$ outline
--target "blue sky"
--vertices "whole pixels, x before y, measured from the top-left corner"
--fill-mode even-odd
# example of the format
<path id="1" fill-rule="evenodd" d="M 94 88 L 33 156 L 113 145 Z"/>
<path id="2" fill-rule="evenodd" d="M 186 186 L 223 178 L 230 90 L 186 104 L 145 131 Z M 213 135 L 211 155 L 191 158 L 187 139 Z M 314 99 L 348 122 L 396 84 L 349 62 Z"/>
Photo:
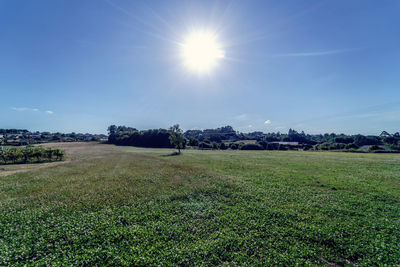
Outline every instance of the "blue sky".
<path id="1" fill-rule="evenodd" d="M 390 132 L 400 131 L 400 1 L 339 0 L 333 1 L 136 1 L 103 0 L 73 1 L 48 0 L 28 1 L 0 0 L 0 128 L 25 128 L 30 130 L 105 133 L 109 124 L 126 125 L 140 129 L 165 128 L 178 122 L 183 129 L 202 129 L 230 125 L 241 131 L 285 132 L 290 128 L 311 133 L 349 133 L 378 134 L 383 130 Z M 200 29 L 215 32 L 226 56 L 220 60 L 218 66 L 208 73 L 200 75 L 185 68 L 181 56 L 181 44 L 189 32 Z"/>

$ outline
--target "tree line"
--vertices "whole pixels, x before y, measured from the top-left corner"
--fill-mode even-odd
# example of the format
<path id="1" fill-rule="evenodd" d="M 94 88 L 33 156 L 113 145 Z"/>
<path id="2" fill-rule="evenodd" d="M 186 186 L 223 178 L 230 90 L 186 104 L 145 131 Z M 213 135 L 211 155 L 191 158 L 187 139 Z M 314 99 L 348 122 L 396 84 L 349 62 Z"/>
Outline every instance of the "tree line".
<path id="1" fill-rule="evenodd" d="M 230 126 L 226 126 L 221 128 L 200 130 L 189 130 L 183 133 L 182 148 L 189 146 L 193 148 L 204 149 L 223 149 L 256 150 L 288 150 L 292 149 L 313 150 L 331 150 L 356 151 L 364 146 L 368 146 L 368 151 L 377 151 L 381 150 L 392 151 L 400 151 L 400 133 L 390 134 L 384 131 L 378 136 L 369 135 L 365 136 L 360 134 L 352 135 L 330 133 L 322 134 L 308 134 L 291 129 L 286 133 L 264 133 L 259 131 L 247 133 L 243 133 L 236 131 Z M 120 145 L 126 145 L 144 147 L 151 147 L 168 148 L 177 147 L 169 141 L 170 130 L 165 129 L 139 130 L 131 127 L 111 125 L 108 129 L 109 134 L 108 141 L 113 144 Z M 248 143 L 250 139 L 252 143 Z"/>
<path id="2" fill-rule="evenodd" d="M 108 129 L 109 135 L 108 139 L 109 143 L 118 145 L 133 146 L 143 147 L 160 148 L 175 148 L 174 144 L 171 143 L 170 138 L 171 132 L 166 129 L 156 129 L 144 130 L 140 131 L 135 128 L 128 127 L 124 126 L 119 126 L 111 125 Z M 186 143 L 183 143 L 181 148 L 185 148 Z"/>
<path id="3" fill-rule="evenodd" d="M 23 147 L 7 148 L 0 147 L 0 155 L 1 159 L 0 164 L 31 163 L 46 162 L 59 161 L 63 160 L 65 156 L 65 152 L 62 150 L 57 148 L 29 147 Z"/>

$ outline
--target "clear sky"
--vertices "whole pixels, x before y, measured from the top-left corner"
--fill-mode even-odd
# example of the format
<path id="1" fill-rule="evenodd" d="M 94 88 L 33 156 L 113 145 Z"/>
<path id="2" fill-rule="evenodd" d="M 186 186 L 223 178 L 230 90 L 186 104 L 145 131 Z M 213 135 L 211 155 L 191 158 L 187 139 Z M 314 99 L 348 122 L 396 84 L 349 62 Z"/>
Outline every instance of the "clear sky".
<path id="1" fill-rule="evenodd" d="M 400 130 L 400 1 L 395 0 L 275 1 L 192 1 L 46 0 L 28 1 L 0 0 L 0 128 L 18 128 L 67 132 L 105 133 L 108 125 L 113 124 L 131 126 L 139 129 L 165 128 L 178 122 L 184 130 L 211 128 L 229 125 L 240 131 L 286 132 L 290 128 L 311 133 L 340 132 L 347 133 L 378 134 L 383 130 L 393 133 Z M 185 67 L 182 57 L 182 43 L 192 31 L 208 31 L 214 33 L 225 54 L 214 68 L 206 73 L 197 73 Z"/>

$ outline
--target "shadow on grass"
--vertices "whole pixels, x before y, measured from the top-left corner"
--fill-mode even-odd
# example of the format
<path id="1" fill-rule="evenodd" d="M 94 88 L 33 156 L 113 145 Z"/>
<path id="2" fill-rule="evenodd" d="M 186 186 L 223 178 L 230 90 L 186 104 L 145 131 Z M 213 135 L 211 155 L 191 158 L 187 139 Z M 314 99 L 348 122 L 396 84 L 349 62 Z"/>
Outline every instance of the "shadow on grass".
<path id="1" fill-rule="evenodd" d="M 8 162 L 5 164 L 4 162 L 0 162 L 0 166 L 17 165 L 31 165 L 47 163 L 60 162 L 62 162 L 66 160 L 64 159 L 60 160 L 46 160 L 36 161 L 18 162 Z"/>
<path id="2" fill-rule="evenodd" d="M 176 152 L 172 152 L 174 153 L 164 155 L 160 155 L 163 157 L 178 156 L 182 154 L 177 152 Z"/>

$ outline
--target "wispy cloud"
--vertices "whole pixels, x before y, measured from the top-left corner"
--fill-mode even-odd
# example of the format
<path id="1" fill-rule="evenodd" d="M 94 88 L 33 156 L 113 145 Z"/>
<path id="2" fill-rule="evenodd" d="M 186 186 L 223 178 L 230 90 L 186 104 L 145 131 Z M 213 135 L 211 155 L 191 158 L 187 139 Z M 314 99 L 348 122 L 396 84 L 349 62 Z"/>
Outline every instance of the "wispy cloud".
<path id="1" fill-rule="evenodd" d="M 236 121 L 237 120 L 242 121 L 247 119 L 247 114 L 241 114 L 237 116 L 235 116 Z"/>
<path id="2" fill-rule="evenodd" d="M 11 109 L 15 111 L 23 112 L 24 111 L 30 111 L 37 112 L 40 110 L 36 108 L 19 107 L 12 107 Z"/>
<path id="3" fill-rule="evenodd" d="M 271 120 L 267 120 L 263 123 L 267 125 L 271 124 Z"/>
<path id="4" fill-rule="evenodd" d="M 22 112 L 39 112 L 41 111 L 37 108 L 21 107 L 12 107 L 11 109 L 15 111 Z M 46 111 L 43 112 L 50 115 L 54 114 L 54 111 L 50 110 L 46 110 Z"/>
<path id="5" fill-rule="evenodd" d="M 286 53 L 273 55 L 273 57 L 304 57 L 323 56 L 337 54 L 345 53 L 357 50 L 360 50 L 358 49 L 353 48 L 351 49 L 344 49 L 330 50 L 320 51 L 306 52 L 290 53 Z"/>

